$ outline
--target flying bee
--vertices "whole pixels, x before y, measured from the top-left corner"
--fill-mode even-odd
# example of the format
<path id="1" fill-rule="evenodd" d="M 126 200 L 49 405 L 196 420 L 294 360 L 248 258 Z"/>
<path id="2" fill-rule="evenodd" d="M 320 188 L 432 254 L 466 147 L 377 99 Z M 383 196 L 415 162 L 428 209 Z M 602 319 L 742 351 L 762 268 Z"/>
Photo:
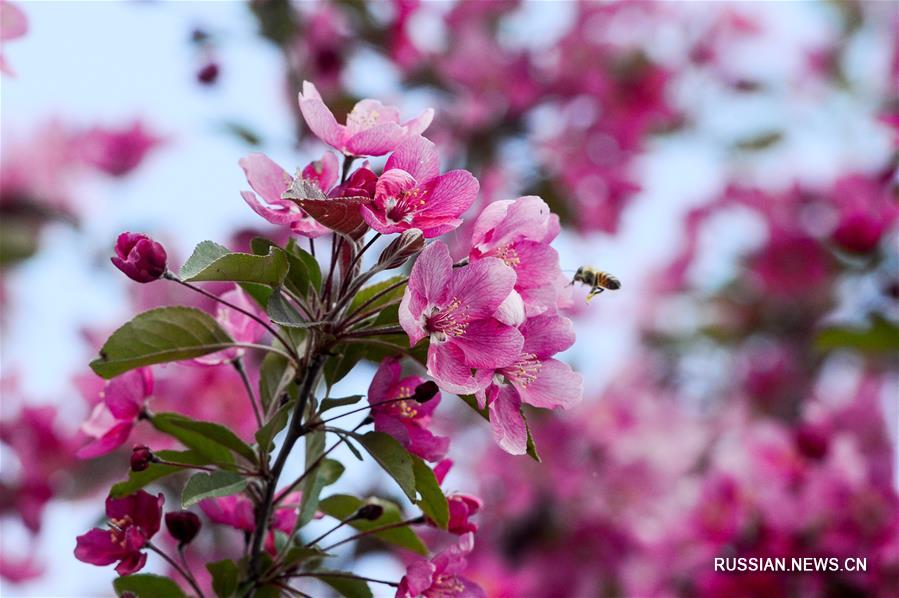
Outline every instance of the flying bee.
<path id="1" fill-rule="evenodd" d="M 606 290 L 618 290 L 621 286 L 620 281 L 612 275 L 589 266 L 580 266 L 576 272 L 571 283 L 580 282 L 591 287 L 589 294 L 587 295 L 586 302 L 590 302 L 592 298 Z"/>

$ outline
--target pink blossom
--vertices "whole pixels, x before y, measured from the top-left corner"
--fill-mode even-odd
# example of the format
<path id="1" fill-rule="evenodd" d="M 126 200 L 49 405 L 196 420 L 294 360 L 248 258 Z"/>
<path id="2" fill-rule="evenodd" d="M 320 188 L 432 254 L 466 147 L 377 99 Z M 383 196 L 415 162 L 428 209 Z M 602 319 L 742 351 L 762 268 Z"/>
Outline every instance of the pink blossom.
<path id="1" fill-rule="evenodd" d="M 162 143 L 162 139 L 147 131 L 144 124 L 136 120 L 131 126 L 119 129 L 100 127 L 95 127 L 83 134 L 79 140 L 79 147 L 82 157 L 86 162 L 109 175 L 119 177 L 128 174 L 140 164 L 148 152 Z"/>
<path id="2" fill-rule="evenodd" d="M 6 61 L 2 47 L 7 41 L 19 38 L 25 35 L 28 31 L 28 21 L 24 12 L 14 4 L 5 0 L 0 0 L 0 72 L 10 75 L 14 74 L 13 70 Z"/>
<path id="3" fill-rule="evenodd" d="M 397 233 L 412 228 L 419 228 L 427 239 L 438 236 L 457 228 L 461 223 L 460 215 L 468 209 L 477 197 L 479 183 L 470 172 L 463 170 L 453 170 L 439 175 L 439 161 L 434 144 L 421 136 L 413 136 L 404 141 L 388 159 L 383 173 L 378 180 L 373 201 L 361 207 L 363 218 L 374 229 L 383 234 Z"/>
<path id="4" fill-rule="evenodd" d="M 399 310 L 399 319 L 413 346 L 426 337 L 430 338 L 427 361 L 429 374 L 446 392 L 471 393 L 483 385 L 471 375 L 471 368 L 492 369 L 512 365 L 521 353 L 523 338 L 518 330 L 499 321 L 494 314 L 514 289 L 515 272 L 496 258 L 488 258 L 454 269 L 448 247 L 439 241 L 428 246 L 415 262 Z"/>
<path id="5" fill-rule="evenodd" d="M 101 401 L 94 408 L 89 418 L 81 427 L 82 431 L 93 439 L 90 443 L 78 450 L 77 456 L 82 459 L 94 458 L 111 452 L 121 446 L 127 441 L 147 399 L 153 393 L 153 377 L 150 368 L 141 368 L 127 372 L 108 381 L 100 395 Z"/>
<path id="6" fill-rule="evenodd" d="M 166 270 L 167 255 L 163 246 L 148 236 L 140 233 L 123 232 L 118 236 L 115 248 L 115 254 L 111 259 L 112 263 L 122 272 L 134 281 L 141 283 L 147 283 L 157 280 L 162 277 Z"/>
<path id="7" fill-rule="evenodd" d="M 282 197 L 293 181 L 292 177 L 272 160 L 263 154 L 255 153 L 242 158 L 239 162 L 245 173 L 248 181 L 255 193 L 248 191 L 241 192 L 242 197 L 255 212 L 273 224 L 290 227 L 294 233 L 311 238 L 317 237 L 327 233 L 328 229 L 314 220 L 292 201 Z M 325 194 L 336 181 L 338 174 L 337 157 L 328 151 L 320 161 L 314 162 L 304 168 L 300 176 L 304 180 L 314 184 Z M 265 203 L 260 202 L 258 194 Z"/>
<path id="8" fill-rule="evenodd" d="M 242 531 L 253 532 L 256 528 L 255 507 L 251 499 L 243 494 L 201 500 L 199 505 L 208 518 L 214 522 L 229 526 Z M 266 537 L 265 544 L 266 550 L 272 554 L 276 554 L 274 533 L 276 530 L 289 535 L 293 530 L 298 517 L 297 513 L 301 498 L 301 494 L 296 491 L 285 496 L 279 503 L 273 514 L 269 532 Z"/>
<path id="9" fill-rule="evenodd" d="M 474 537 L 472 533 L 467 533 L 460 537 L 458 543 L 447 548 L 429 560 L 417 560 L 408 566 L 406 574 L 402 579 L 396 593 L 396 598 L 415 598 L 421 596 L 428 598 L 440 598 L 446 596 L 458 596 L 462 598 L 474 598 L 487 597 L 482 588 L 460 575 L 467 567 L 467 556 L 474 547 Z"/>
<path id="10" fill-rule="evenodd" d="M 428 461 L 438 461 L 447 453 L 450 438 L 435 435 L 427 429 L 433 413 L 440 401 L 439 393 L 427 402 L 420 403 L 414 399 L 416 388 L 426 382 L 424 378 L 417 376 L 402 377 L 402 367 L 398 358 L 390 357 L 381 362 L 368 390 L 368 401 L 372 406 L 371 411 L 376 430 L 390 434 L 410 452 Z"/>
<path id="11" fill-rule="evenodd" d="M 165 498 L 161 493 L 155 497 L 140 489 L 134 494 L 121 499 L 106 498 L 106 513 L 109 519 L 110 530 L 96 528 L 77 538 L 75 557 L 84 562 L 100 566 L 108 565 L 118 561 L 115 571 L 121 575 L 129 575 L 142 569 L 148 557 L 142 550 L 159 530 Z"/>
<path id="12" fill-rule="evenodd" d="M 328 109 L 314 85 L 304 80 L 303 89 L 298 98 L 301 111 L 308 126 L 319 139 L 347 155 L 358 156 L 379 156 L 394 150 L 407 135 L 419 135 L 427 129 L 433 119 L 434 111 L 429 108 L 413 119 L 404 123 L 400 122 L 399 110 L 391 106 L 386 106 L 375 100 L 365 99 L 357 103 L 347 117 L 347 125 L 338 124 L 332 112 Z"/>
<path id="13" fill-rule="evenodd" d="M 486 389 L 478 391 L 477 398 L 481 408 L 489 406 L 491 424 L 496 442 L 505 450 L 513 454 L 524 454 L 527 448 L 527 428 L 521 412 L 522 402 L 541 408 L 570 408 L 581 400 L 583 389 L 582 377 L 564 363 L 551 357 L 555 354 L 568 348 L 574 343 L 575 337 L 571 321 L 560 316 L 545 314 L 528 320 L 519 328 L 525 339 L 520 355 L 512 364 L 496 369 L 490 384 Z"/>
<path id="14" fill-rule="evenodd" d="M 260 323 L 241 312 L 219 302 L 216 309 L 216 319 L 229 336 L 239 343 L 256 343 L 265 333 L 265 329 Z M 220 295 L 222 299 L 247 311 L 266 321 L 267 316 L 257 303 L 253 300 L 242 290 L 240 286 L 235 284 L 233 288 Z M 231 348 L 197 358 L 193 361 L 205 365 L 218 365 L 230 362 L 244 355 L 245 350 L 240 348 Z"/>
<path id="15" fill-rule="evenodd" d="M 470 520 L 483 506 L 483 501 L 475 496 L 462 493 L 452 493 L 446 495 L 449 508 L 449 519 L 447 531 L 460 535 L 470 532 L 476 532 L 479 526 Z M 434 473 L 438 483 L 442 485 L 447 474 L 453 463 L 451 459 L 443 459 L 434 468 Z M 428 519 L 427 524 L 437 526 L 434 522 Z"/>
<path id="16" fill-rule="evenodd" d="M 556 307 L 561 273 L 558 254 L 549 244 L 560 232 L 559 219 L 541 198 L 534 196 L 527 196 L 512 200 L 504 200 L 491 203 L 481 212 L 473 228 L 469 258 L 473 262 L 486 257 L 496 257 L 515 270 L 517 276 L 515 288 L 523 300 L 528 318 Z"/>

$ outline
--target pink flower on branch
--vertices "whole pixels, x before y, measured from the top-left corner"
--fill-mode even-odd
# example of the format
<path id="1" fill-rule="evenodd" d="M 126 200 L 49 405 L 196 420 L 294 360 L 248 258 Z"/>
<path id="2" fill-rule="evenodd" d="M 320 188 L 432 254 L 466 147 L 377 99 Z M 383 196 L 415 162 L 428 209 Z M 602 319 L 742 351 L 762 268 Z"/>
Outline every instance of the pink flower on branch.
<path id="1" fill-rule="evenodd" d="M 153 377 L 150 368 L 140 368 L 123 374 L 108 381 L 100 395 L 101 401 L 96 405 L 89 418 L 82 426 L 81 430 L 94 440 L 77 451 L 77 456 L 82 459 L 89 459 L 107 454 L 121 446 L 126 442 L 145 405 L 147 398 L 153 393 Z"/>
<path id="2" fill-rule="evenodd" d="M 515 282 L 515 272 L 496 258 L 487 258 L 463 267 L 455 269 L 447 246 L 439 241 L 431 244 L 423 251 L 415 263 L 399 309 L 399 322 L 409 337 L 412 347 L 426 336 L 430 338 L 427 361 L 429 375 L 447 392 L 470 393 L 483 386 L 472 374 L 472 368 L 491 370 L 512 365 L 519 357 L 524 340 L 517 329 L 500 321 L 496 316 L 497 311 L 512 292 Z"/>
<path id="3" fill-rule="evenodd" d="M 383 173 L 378 180 L 373 201 L 361 207 L 363 219 L 374 229 L 383 234 L 397 233 L 412 228 L 420 228 L 426 238 L 433 238 L 451 231 L 461 224 L 460 215 L 466 211 L 476 199 L 480 184 L 469 171 L 455 170 L 439 175 L 439 160 L 434 144 L 420 135 L 405 140 L 388 159 Z"/>
<path id="4" fill-rule="evenodd" d="M 392 106 L 386 106 L 375 100 L 365 99 L 357 103 L 347 117 L 346 125 L 339 124 L 331 111 L 324 103 L 316 87 L 308 81 L 304 81 L 298 100 L 302 114 L 312 132 L 324 142 L 347 155 L 358 156 L 380 156 L 392 151 L 409 135 L 419 135 L 427 129 L 433 119 L 434 113 L 433 109 L 427 109 L 417 117 L 404 123 L 400 122 L 399 110 Z"/>
<path id="5" fill-rule="evenodd" d="M 245 173 L 249 183 L 255 193 L 248 191 L 241 192 L 242 197 L 254 212 L 273 224 L 290 227 L 294 233 L 311 238 L 315 238 L 327 233 L 328 229 L 312 218 L 293 201 L 283 197 L 295 179 L 268 157 L 260 153 L 254 153 L 242 158 L 239 162 Z M 337 157 L 329 152 L 324 154 L 323 158 L 306 166 L 300 174 L 300 180 L 325 194 L 336 183 L 338 175 L 338 166 Z M 264 203 L 259 200 L 260 195 Z"/>
<path id="6" fill-rule="evenodd" d="M 402 377 L 402 367 L 399 359 L 390 357 L 382 362 L 370 385 L 368 392 L 368 401 L 372 405 L 371 412 L 376 430 L 390 434 L 410 452 L 428 461 L 437 461 L 445 456 L 449 445 L 449 438 L 434 435 L 427 427 L 436 408 L 440 401 L 440 393 L 423 403 L 419 403 L 415 398 L 417 388 L 427 382 L 424 378 L 416 376 Z"/>
<path id="7" fill-rule="evenodd" d="M 525 339 L 520 355 L 511 365 L 496 369 L 489 386 L 476 394 L 480 408 L 489 407 L 491 424 L 496 442 L 506 451 L 513 454 L 524 454 L 527 449 L 527 428 L 521 412 L 522 401 L 536 407 L 551 409 L 557 407 L 568 408 L 581 401 L 583 389 L 582 378 L 566 364 L 551 357 L 555 354 L 568 348 L 574 343 L 575 337 L 571 321 L 560 316 L 546 314 L 527 320 L 519 329 Z"/>
<path id="8" fill-rule="evenodd" d="M 146 562 L 147 556 L 142 550 L 160 529 L 164 499 L 163 495 L 154 496 L 142 490 L 121 499 L 106 498 L 106 513 L 109 519 L 110 530 L 95 528 L 78 538 L 74 554 L 77 559 L 90 564 L 105 566 L 118 561 L 115 571 L 121 575 L 129 575 L 142 569 Z"/>
<path id="9" fill-rule="evenodd" d="M 210 520 L 246 532 L 253 532 L 256 528 L 255 508 L 253 502 L 247 495 L 236 495 L 206 499 L 199 503 L 201 509 Z M 296 524 L 301 496 L 297 491 L 285 496 L 274 511 L 265 543 L 266 550 L 273 555 L 276 553 L 274 532 L 279 531 L 285 534 L 291 534 Z"/>
<path id="10" fill-rule="evenodd" d="M 444 596 L 457 596 L 461 598 L 479 598 L 487 596 L 481 587 L 460 575 L 467 567 L 467 556 L 474 547 L 474 537 L 472 533 L 467 533 L 460 538 L 458 544 L 452 545 L 429 560 L 417 560 L 408 566 L 406 574 L 402 579 L 396 593 L 396 598 L 413 598 L 421 596 L 437 598 Z"/>

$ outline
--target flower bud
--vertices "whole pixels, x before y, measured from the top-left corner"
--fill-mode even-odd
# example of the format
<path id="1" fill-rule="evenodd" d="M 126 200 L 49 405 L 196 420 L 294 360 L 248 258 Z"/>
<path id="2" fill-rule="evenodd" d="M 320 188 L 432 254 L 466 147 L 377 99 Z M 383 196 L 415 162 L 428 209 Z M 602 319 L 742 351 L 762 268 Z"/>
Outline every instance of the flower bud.
<path id="1" fill-rule="evenodd" d="M 189 544 L 196 536 L 201 528 L 201 521 L 197 515 L 188 511 L 166 513 L 165 518 L 166 526 L 170 534 L 181 544 Z"/>
<path id="2" fill-rule="evenodd" d="M 422 231 L 418 229 L 409 229 L 404 231 L 386 247 L 379 258 L 378 265 L 385 269 L 391 269 L 400 267 L 411 257 L 420 252 L 424 246 L 424 239 Z"/>
<path id="3" fill-rule="evenodd" d="M 220 69 L 219 65 L 215 61 L 210 61 L 199 70 L 196 75 L 198 82 L 204 85 L 213 85 L 217 80 L 219 75 Z"/>
<path id="4" fill-rule="evenodd" d="M 118 236 L 115 248 L 116 255 L 111 258 L 112 263 L 127 276 L 136 282 L 143 283 L 151 282 L 160 278 L 166 271 L 166 264 L 167 256 L 163 246 L 146 235 L 137 233 L 124 232 Z"/>
<path id="5" fill-rule="evenodd" d="M 414 393 L 411 398 L 420 403 L 426 403 L 435 397 L 439 392 L 439 388 L 435 382 L 429 380 L 419 385 L 415 388 Z"/>
<path id="6" fill-rule="evenodd" d="M 367 504 L 359 508 L 354 517 L 357 520 L 361 519 L 371 521 L 375 521 L 381 517 L 383 513 L 383 507 L 377 504 Z"/>
<path id="7" fill-rule="evenodd" d="M 130 466 L 132 471 L 137 472 L 143 471 L 147 469 L 151 463 L 156 461 L 156 459 L 149 447 L 142 445 L 134 446 L 130 461 Z"/>

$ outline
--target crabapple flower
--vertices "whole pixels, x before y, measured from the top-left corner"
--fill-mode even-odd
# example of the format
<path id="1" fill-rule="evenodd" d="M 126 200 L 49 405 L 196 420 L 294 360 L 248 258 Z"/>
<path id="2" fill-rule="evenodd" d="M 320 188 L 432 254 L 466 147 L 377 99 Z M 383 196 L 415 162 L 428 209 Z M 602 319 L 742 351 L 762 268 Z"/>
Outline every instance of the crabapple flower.
<path id="1" fill-rule="evenodd" d="M 399 110 L 392 106 L 386 106 L 375 100 L 365 99 L 357 103 L 347 117 L 346 125 L 339 124 L 331 111 L 324 103 L 315 85 L 305 80 L 298 98 L 300 109 L 307 124 L 313 133 L 324 142 L 347 155 L 358 156 L 380 156 L 392 151 L 409 135 L 419 135 L 427 129 L 433 119 L 434 113 L 433 109 L 427 109 L 417 117 L 404 123 L 400 122 Z"/>
<path id="2" fill-rule="evenodd" d="M 147 283 L 161 278 L 166 271 L 167 255 L 163 246 L 146 235 L 138 233 L 124 232 L 118 236 L 115 248 L 116 255 L 111 258 L 112 263 L 127 276 L 138 283 Z"/>
<path id="3" fill-rule="evenodd" d="M 402 367 L 399 359 L 391 356 L 382 361 L 367 392 L 376 431 L 385 432 L 401 443 L 409 452 L 429 461 L 437 461 L 444 457 L 449 447 L 449 438 L 435 435 L 427 429 L 433 413 L 440 401 L 439 393 L 425 403 L 420 403 L 415 400 L 416 390 L 419 386 L 426 384 L 426 379 L 416 376 L 402 377 Z"/>
<path id="4" fill-rule="evenodd" d="M 28 21 L 23 11 L 15 5 L 5 0 L 0 0 L 0 46 L 10 40 L 16 39 L 25 35 L 28 30 Z M 2 47 L 0 48 L 0 72 L 10 75 L 14 74 L 12 69 L 6 61 L 2 51 Z"/>
<path id="5" fill-rule="evenodd" d="M 399 321 L 413 346 L 426 337 L 430 338 L 427 361 L 428 373 L 443 390 L 456 393 L 472 393 L 484 385 L 471 374 L 472 368 L 491 370 L 512 365 L 519 358 L 524 339 L 517 329 L 498 320 L 494 314 L 512 291 L 515 281 L 514 271 L 498 259 L 489 258 L 455 269 L 447 245 L 438 241 L 424 249 L 414 264 L 399 310 Z"/>
<path id="6" fill-rule="evenodd" d="M 327 233 L 328 229 L 317 222 L 307 214 L 294 202 L 282 197 L 295 179 L 268 157 L 260 153 L 254 153 L 242 158 L 239 162 L 253 191 L 241 191 L 242 197 L 254 212 L 273 224 L 290 227 L 294 233 L 311 238 L 317 237 Z M 329 152 L 324 154 L 323 158 L 306 166 L 299 175 L 303 181 L 313 184 L 325 192 L 333 186 L 338 176 L 337 156 Z M 260 195 L 264 203 L 259 200 Z"/>
<path id="7" fill-rule="evenodd" d="M 461 224 L 460 215 L 466 211 L 476 199 L 480 184 L 470 172 L 463 170 L 454 170 L 439 175 L 439 160 L 434 144 L 420 135 L 405 140 L 388 159 L 383 173 L 378 180 L 372 202 L 361 207 L 362 216 L 371 227 L 382 234 L 398 233 L 413 228 L 420 229 L 426 238 L 433 238 L 451 231 Z"/>
<path id="8" fill-rule="evenodd" d="M 446 494 L 449 510 L 449 519 L 447 531 L 459 535 L 477 531 L 478 525 L 469 519 L 483 507 L 483 501 L 479 498 L 471 495 L 460 493 Z M 438 482 L 441 486 L 447 474 L 453 463 L 450 459 L 446 459 L 435 465 L 434 472 Z M 431 525 L 437 525 L 428 518 L 427 523 Z"/>
<path id="9" fill-rule="evenodd" d="M 201 509 L 211 521 L 247 532 L 253 532 L 256 528 L 255 507 L 252 501 L 248 496 L 241 494 L 229 496 L 206 499 L 199 503 Z M 296 523 L 301 496 L 299 492 L 293 492 L 284 497 L 279 503 L 272 516 L 270 528 L 265 541 L 265 549 L 272 554 L 276 554 L 274 532 L 278 531 L 288 534 L 292 532 Z"/>
<path id="10" fill-rule="evenodd" d="M 569 408 L 581 400 L 583 389 L 582 377 L 566 364 L 553 358 L 554 354 L 569 348 L 574 343 L 575 337 L 570 319 L 555 315 L 544 314 L 527 320 L 519 329 L 524 337 L 524 343 L 520 354 L 513 364 L 495 370 L 492 380 L 486 388 L 477 392 L 476 395 L 480 408 L 489 407 L 491 425 L 496 442 L 506 451 L 513 454 L 525 454 L 527 446 L 527 428 L 521 412 L 522 402 L 541 408 Z"/>
<path id="11" fill-rule="evenodd" d="M 217 306 L 216 320 L 235 342 L 251 344 L 257 342 L 265 333 L 264 327 L 256 320 L 220 302 Z M 222 294 L 221 299 L 255 314 L 260 318 L 267 318 L 266 314 L 258 306 L 236 283 L 233 288 Z M 230 362 L 242 356 L 245 351 L 240 348 L 231 348 L 193 359 L 195 362 L 205 365 L 218 365 Z"/>
<path id="12" fill-rule="evenodd" d="M 402 579 L 396 593 L 396 598 L 415 598 L 421 596 L 428 598 L 435 598 L 447 596 L 458 596 L 462 598 L 478 598 L 487 596 L 481 587 L 460 575 L 467 567 L 467 556 L 474 547 L 474 537 L 472 533 L 466 533 L 460 538 L 458 543 L 449 547 L 429 560 L 418 560 L 409 565 L 405 575 Z"/>
<path id="13" fill-rule="evenodd" d="M 108 381 L 100 395 L 101 400 L 94 408 L 89 418 L 81 427 L 82 431 L 93 439 L 90 443 L 78 450 L 76 454 L 81 459 L 93 458 L 110 453 L 125 443 L 138 419 L 146 401 L 153 391 L 153 377 L 150 368 L 141 368 L 127 372 Z"/>
<path id="14" fill-rule="evenodd" d="M 558 216 L 552 214 L 547 204 L 538 196 L 525 196 L 517 199 L 496 201 L 488 205 L 477 218 L 473 228 L 469 259 L 474 262 L 485 257 L 499 258 L 517 273 L 515 289 L 521 297 L 528 317 L 538 315 L 555 307 L 557 303 L 561 273 L 558 254 L 549 244 L 558 235 L 560 228 Z"/>
<path id="15" fill-rule="evenodd" d="M 106 513 L 109 519 L 110 530 L 95 528 L 85 534 L 78 537 L 74 554 L 77 559 L 87 563 L 102 566 L 108 565 L 118 561 L 115 571 L 121 575 L 129 575 L 142 569 L 148 558 L 142 550 L 160 529 L 164 499 L 163 495 L 154 496 L 140 489 L 134 494 L 121 499 L 106 498 Z"/>
<path id="16" fill-rule="evenodd" d="M 147 131 L 143 123 L 136 120 L 130 127 L 119 129 L 100 127 L 95 127 L 83 134 L 79 140 L 79 148 L 83 159 L 89 164 L 111 176 L 118 177 L 124 176 L 132 171 L 141 163 L 148 152 L 161 144 L 163 140 Z"/>

